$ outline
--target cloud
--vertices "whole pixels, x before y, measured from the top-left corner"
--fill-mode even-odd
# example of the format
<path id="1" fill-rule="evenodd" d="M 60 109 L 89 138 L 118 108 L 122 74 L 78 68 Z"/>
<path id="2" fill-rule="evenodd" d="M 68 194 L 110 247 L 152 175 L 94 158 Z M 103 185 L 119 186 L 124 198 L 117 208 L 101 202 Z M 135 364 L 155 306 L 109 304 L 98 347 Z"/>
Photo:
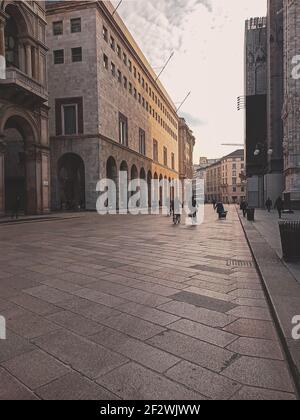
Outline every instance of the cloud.
<path id="1" fill-rule="evenodd" d="M 205 121 L 189 113 L 185 112 L 181 113 L 181 115 L 184 119 L 185 119 L 189 126 L 194 127 L 198 127 L 203 126 L 207 124 L 207 121 Z"/>

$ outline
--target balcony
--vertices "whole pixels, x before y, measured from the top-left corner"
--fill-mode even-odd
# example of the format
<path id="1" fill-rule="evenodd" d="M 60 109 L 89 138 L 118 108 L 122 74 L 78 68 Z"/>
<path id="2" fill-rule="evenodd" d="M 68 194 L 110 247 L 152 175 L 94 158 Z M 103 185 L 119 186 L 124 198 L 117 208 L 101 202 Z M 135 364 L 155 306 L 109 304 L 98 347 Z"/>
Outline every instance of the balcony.
<path id="1" fill-rule="evenodd" d="M 1 98 L 4 98 L 13 102 L 23 105 L 31 106 L 44 103 L 48 101 L 48 93 L 44 86 L 24 73 L 18 69 L 12 67 L 6 69 L 6 79 L 0 79 Z"/>

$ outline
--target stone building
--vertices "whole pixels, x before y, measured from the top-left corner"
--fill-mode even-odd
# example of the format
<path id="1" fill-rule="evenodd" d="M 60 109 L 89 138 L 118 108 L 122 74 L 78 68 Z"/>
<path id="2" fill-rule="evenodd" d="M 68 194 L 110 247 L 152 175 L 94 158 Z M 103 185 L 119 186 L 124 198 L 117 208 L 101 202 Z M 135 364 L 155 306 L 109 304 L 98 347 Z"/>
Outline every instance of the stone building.
<path id="1" fill-rule="evenodd" d="M 243 177 L 245 169 L 244 150 L 240 149 L 222 158 L 205 169 L 205 198 L 207 202 L 212 202 L 213 200 L 220 201 L 227 204 L 238 203 L 246 197 L 246 185 Z"/>
<path id="2" fill-rule="evenodd" d="M 52 165 L 52 206 L 57 209 L 68 207 L 95 209 L 97 196 L 96 185 L 99 179 L 109 178 L 118 183 L 120 170 L 127 172 L 129 180 L 140 178 L 147 180 L 149 186 L 152 179 L 165 179 L 172 180 L 178 178 L 178 120 L 176 109 L 167 93 L 123 22 L 109 1 L 71 1 L 47 3 L 47 44 L 50 50 L 48 63 L 49 85 L 51 161 Z"/>
<path id="3" fill-rule="evenodd" d="M 193 152 L 195 144 L 195 138 L 192 131 L 188 126 L 184 118 L 180 118 L 179 123 L 179 140 L 178 144 L 179 148 L 179 179 L 183 180 L 187 179 L 192 181 L 194 172 L 193 161 Z"/>
<path id="4" fill-rule="evenodd" d="M 19 210 L 29 214 L 48 213 L 50 208 L 49 193 L 50 183 L 48 125 L 46 58 L 47 48 L 45 42 L 45 30 L 46 26 L 45 11 L 45 5 L 43 1 L 0 1 L 0 117 L 0 215 L 11 212 L 18 202 Z"/>
<path id="5" fill-rule="evenodd" d="M 285 197 L 286 204 L 295 208 L 300 208 L 300 111 L 300 77 L 299 66 L 300 36 L 300 0 L 284 1 L 284 105 L 282 114 L 284 126 L 284 139 L 283 143 L 284 153 Z"/>

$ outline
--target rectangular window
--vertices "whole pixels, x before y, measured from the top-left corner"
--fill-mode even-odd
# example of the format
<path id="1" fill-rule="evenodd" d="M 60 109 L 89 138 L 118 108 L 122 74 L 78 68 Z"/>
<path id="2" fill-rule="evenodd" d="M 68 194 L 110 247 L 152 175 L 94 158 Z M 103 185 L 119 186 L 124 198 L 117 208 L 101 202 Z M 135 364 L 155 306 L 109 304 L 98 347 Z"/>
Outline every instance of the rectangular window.
<path id="1" fill-rule="evenodd" d="M 122 145 L 127 147 L 128 145 L 128 120 L 123 114 L 119 113 L 119 141 Z"/>
<path id="2" fill-rule="evenodd" d="M 139 72 L 138 75 L 138 82 L 141 83 L 141 76 Z"/>
<path id="3" fill-rule="evenodd" d="M 64 50 L 56 50 L 54 51 L 53 52 L 54 60 L 54 64 L 63 64 L 64 62 Z"/>
<path id="4" fill-rule="evenodd" d="M 132 63 L 130 59 L 128 62 L 129 71 L 132 72 Z"/>
<path id="5" fill-rule="evenodd" d="M 116 68 L 114 63 L 111 63 L 111 72 L 113 77 L 115 77 L 116 73 Z"/>
<path id="6" fill-rule="evenodd" d="M 168 164 L 168 158 L 167 149 L 168 148 L 164 147 L 164 165 L 167 166 Z"/>
<path id="7" fill-rule="evenodd" d="M 236 178 L 232 178 L 232 184 L 235 185 L 237 184 L 237 179 Z"/>
<path id="8" fill-rule="evenodd" d="M 157 140 L 153 140 L 153 160 L 156 162 L 158 162 L 158 144 Z"/>
<path id="9" fill-rule="evenodd" d="M 137 99 L 137 90 L 138 89 L 134 88 L 134 98 Z"/>
<path id="10" fill-rule="evenodd" d="M 135 66 L 133 69 L 134 76 L 136 79 L 137 75 L 137 70 Z"/>
<path id="11" fill-rule="evenodd" d="M 72 55 L 72 62 L 81 62 L 82 60 L 82 48 L 80 47 L 76 47 L 78 48 L 73 48 L 71 49 Z"/>
<path id="12" fill-rule="evenodd" d="M 112 36 L 110 39 L 110 45 L 113 51 L 115 51 L 115 40 Z"/>
<path id="13" fill-rule="evenodd" d="M 123 81 L 124 87 L 126 90 L 128 86 L 128 82 L 126 77 L 124 75 Z"/>
<path id="14" fill-rule="evenodd" d="M 108 41 L 108 31 L 106 27 L 104 25 L 103 28 L 103 38 L 107 43 Z"/>
<path id="15" fill-rule="evenodd" d="M 141 102 L 141 94 L 139 92 L 138 96 L 138 100 L 140 104 Z"/>
<path id="16" fill-rule="evenodd" d="M 145 109 L 145 100 L 143 96 L 142 99 L 142 105 Z"/>
<path id="17" fill-rule="evenodd" d="M 117 51 L 116 51 L 119 58 L 121 58 L 121 49 L 120 45 L 117 45 Z"/>
<path id="18" fill-rule="evenodd" d="M 133 89 L 132 84 L 133 83 L 129 82 L 129 93 L 132 94 L 133 93 Z"/>
<path id="19" fill-rule="evenodd" d="M 66 135 L 76 135 L 78 131 L 77 126 L 77 106 L 72 104 L 70 105 L 63 105 L 62 116 L 63 114 L 63 134 Z"/>
<path id="20" fill-rule="evenodd" d="M 126 66 L 127 66 L 127 57 L 126 53 L 123 53 L 123 61 Z"/>
<path id="21" fill-rule="evenodd" d="M 81 32 L 81 18 L 75 18 L 71 19 L 70 24 L 71 22 L 71 33 L 77 33 Z"/>
<path id="22" fill-rule="evenodd" d="M 145 131 L 141 129 L 139 129 L 139 153 L 145 156 L 146 154 L 146 144 L 145 135 Z"/>
<path id="23" fill-rule="evenodd" d="M 105 69 L 108 70 L 108 58 L 104 53 L 103 58 L 103 64 Z"/>
<path id="24" fill-rule="evenodd" d="M 53 35 L 55 36 L 64 34 L 63 33 L 63 21 L 56 21 L 58 22 L 53 22 Z"/>
<path id="25" fill-rule="evenodd" d="M 171 164 L 172 170 L 175 170 L 175 155 L 173 152 L 171 155 Z"/>
<path id="26" fill-rule="evenodd" d="M 117 73 L 118 77 L 118 82 L 121 83 L 122 83 L 122 74 L 120 70 L 119 69 Z"/>
<path id="27" fill-rule="evenodd" d="M 142 79 L 142 86 L 144 89 L 145 85 L 145 81 L 143 77 Z"/>

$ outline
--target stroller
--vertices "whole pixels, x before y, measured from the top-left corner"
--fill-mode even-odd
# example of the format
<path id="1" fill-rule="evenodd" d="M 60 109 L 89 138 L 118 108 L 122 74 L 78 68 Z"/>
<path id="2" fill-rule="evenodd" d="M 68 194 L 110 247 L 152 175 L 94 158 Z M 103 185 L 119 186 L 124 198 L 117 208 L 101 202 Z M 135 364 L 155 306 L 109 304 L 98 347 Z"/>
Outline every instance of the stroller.
<path id="1" fill-rule="evenodd" d="M 218 202 L 216 205 L 216 210 L 219 216 L 219 219 L 226 219 L 227 217 L 227 213 L 229 212 L 225 211 L 224 206 L 222 202 Z"/>

